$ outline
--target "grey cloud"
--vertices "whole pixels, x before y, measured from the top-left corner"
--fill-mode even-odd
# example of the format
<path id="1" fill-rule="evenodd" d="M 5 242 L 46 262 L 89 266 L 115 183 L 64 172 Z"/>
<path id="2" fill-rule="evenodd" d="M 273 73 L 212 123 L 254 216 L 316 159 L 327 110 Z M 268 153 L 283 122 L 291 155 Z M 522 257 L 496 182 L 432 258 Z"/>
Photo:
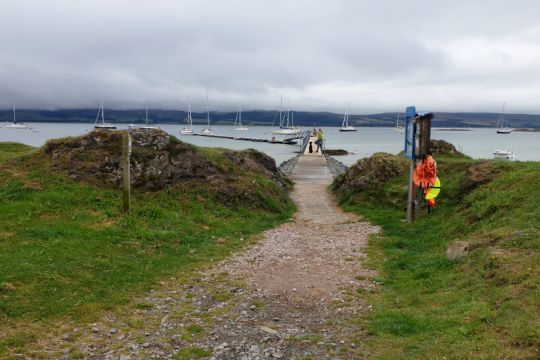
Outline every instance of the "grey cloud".
<path id="1" fill-rule="evenodd" d="M 278 107 L 280 94 L 284 92 L 295 109 L 341 111 L 348 102 L 353 112 L 396 111 L 410 103 L 440 111 L 496 111 L 502 101 L 514 101 L 513 111 L 538 112 L 536 101 L 540 88 L 536 75 L 540 69 L 540 29 L 537 23 L 540 13 L 540 4 L 535 0 L 519 0 L 511 2 L 467 1 L 388 0 L 379 2 L 347 0 L 292 1 L 236 0 L 131 0 L 51 0 L 46 2 L 37 0 L 1 1 L 0 26 L 0 107 L 8 107 L 15 102 L 19 107 L 60 108 L 97 106 L 102 97 L 111 108 L 139 108 L 146 99 L 156 107 L 183 108 L 186 96 L 191 95 L 195 108 L 203 109 L 207 90 L 214 109 L 234 110 L 241 101 L 245 108 L 271 109 Z"/>

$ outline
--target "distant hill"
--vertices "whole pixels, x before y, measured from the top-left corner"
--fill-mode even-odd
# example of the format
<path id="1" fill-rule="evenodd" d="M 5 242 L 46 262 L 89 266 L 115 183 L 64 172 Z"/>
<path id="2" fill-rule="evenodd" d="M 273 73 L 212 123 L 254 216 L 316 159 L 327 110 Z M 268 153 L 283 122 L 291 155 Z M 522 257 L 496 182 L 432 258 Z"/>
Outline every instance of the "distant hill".
<path id="1" fill-rule="evenodd" d="M 28 110 L 21 109 L 17 111 L 17 118 L 24 122 L 75 122 L 80 123 L 85 122 L 90 123 L 95 121 L 97 110 L 93 109 Z M 433 125 L 439 127 L 495 127 L 499 114 L 495 113 L 464 113 L 436 112 Z M 294 125 L 305 126 L 340 126 L 344 114 L 339 114 L 327 112 L 316 112 L 294 111 Z M 396 113 L 381 113 L 366 115 L 350 115 L 350 123 L 355 126 L 395 126 Z M 243 122 L 249 125 L 264 125 L 279 124 L 279 119 L 276 111 L 256 111 L 243 111 Z M 111 110 L 105 109 L 107 120 L 116 123 L 135 123 L 144 121 L 144 110 Z M 505 119 L 508 126 L 516 128 L 540 128 L 540 115 L 520 114 L 506 114 Z M 152 122 L 163 123 L 183 123 L 186 116 L 185 111 L 169 110 L 149 110 L 149 117 Z M 218 112 L 211 112 L 211 119 L 213 124 L 233 124 L 236 112 Z M 204 123 L 206 119 L 206 113 L 193 113 L 194 123 Z M 10 121 L 12 117 L 11 111 L 0 111 L 0 122 Z"/>

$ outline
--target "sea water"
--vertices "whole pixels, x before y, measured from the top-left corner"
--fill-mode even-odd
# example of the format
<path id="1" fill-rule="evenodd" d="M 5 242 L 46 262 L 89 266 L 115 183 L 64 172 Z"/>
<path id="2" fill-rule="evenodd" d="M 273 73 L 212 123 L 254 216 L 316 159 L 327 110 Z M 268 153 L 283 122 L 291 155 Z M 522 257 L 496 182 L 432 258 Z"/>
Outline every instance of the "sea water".
<path id="1" fill-rule="evenodd" d="M 489 159 L 493 158 L 493 151 L 500 149 L 509 149 L 513 151 L 517 160 L 526 161 L 540 161 L 540 132 L 513 132 L 509 134 L 497 134 L 495 129 L 463 129 L 459 131 L 450 131 L 434 128 L 432 132 L 432 139 L 441 139 L 451 143 L 464 153 L 474 158 L 482 158 Z M 399 153 L 403 148 L 404 134 L 397 132 L 392 128 L 358 127 L 358 132 L 351 132 L 341 133 L 337 127 L 322 127 L 326 141 L 326 147 L 330 149 L 342 149 L 348 151 L 350 155 L 335 157 L 346 165 L 350 165 L 361 158 L 366 157 L 378 152 Z M 28 123 L 31 129 L 16 130 L 0 127 L 0 142 L 10 141 L 23 143 L 34 146 L 41 146 L 49 139 L 81 135 L 93 130 L 93 124 L 79 123 Z M 234 140 L 195 136 L 183 136 L 178 133 L 185 126 L 181 124 L 162 124 L 162 129 L 184 141 L 200 146 L 219 147 L 241 150 L 242 149 L 253 148 L 266 153 L 275 159 L 278 164 L 294 156 L 298 149 L 298 145 L 288 145 Z M 278 140 L 283 137 L 271 134 L 274 128 L 266 126 L 252 126 L 250 131 L 237 131 L 231 126 L 220 125 L 211 127 L 216 135 L 262 138 L 271 139 L 274 135 Z M 193 126 L 194 132 L 200 132 L 204 126 Z M 118 125 L 119 129 L 127 129 L 127 125 Z"/>

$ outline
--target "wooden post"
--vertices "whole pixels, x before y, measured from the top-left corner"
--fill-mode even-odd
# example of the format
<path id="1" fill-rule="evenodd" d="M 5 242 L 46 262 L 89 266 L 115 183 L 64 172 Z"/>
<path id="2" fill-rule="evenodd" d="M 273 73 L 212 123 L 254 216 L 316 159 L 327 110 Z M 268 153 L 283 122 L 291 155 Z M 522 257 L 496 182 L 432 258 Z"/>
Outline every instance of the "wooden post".
<path id="1" fill-rule="evenodd" d="M 414 220 L 415 197 L 416 193 L 416 187 L 413 181 L 413 174 L 415 161 L 413 160 L 410 165 L 409 178 L 408 199 L 407 210 L 406 219 L 408 223 L 412 223 Z"/>
<path id="2" fill-rule="evenodd" d="M 129 130 L 126 130 L 123 135 L 123 150 L 122 154 L 123 158 L 123 170 L 122 168 L 123 174 L 123 212 L 128 213 L 130 209 L 130 163 L 131 145 L 131 141 L 130 137 Z"/>
<path id="3" fill-rule="evenodd" d="M 418 133 L 418 145 L 416 154 L 418 159 L 422 159 L 423 156 L 429 153 L 430 149 L 431 122 L 431 116 L 425 116 L 417 119 Z M 416 199 L 414 205 L 414 219 L 418 219 L 423 199 L 423 195 L 424 195 L 422 191 L 416 191 Z M 416 186 L 413 187 L 416 189 Z"/>

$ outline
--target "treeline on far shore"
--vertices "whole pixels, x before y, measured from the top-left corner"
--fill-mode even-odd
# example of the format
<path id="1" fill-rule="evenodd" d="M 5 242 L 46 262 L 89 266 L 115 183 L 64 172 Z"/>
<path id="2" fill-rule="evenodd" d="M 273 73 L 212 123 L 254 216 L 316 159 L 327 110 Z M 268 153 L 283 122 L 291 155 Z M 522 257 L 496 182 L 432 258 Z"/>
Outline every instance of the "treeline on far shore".
<path id="1" fill-rule="evenodd" d="M 97 109 L 74 109 L 40 110 L 17 109 L 17 121 L 28 122 L 87 123 L 96 121 Z M 435 112 L 433 123 L 435 127 L 457 128 L 496 127 L 500 115 L 496 113 L 463 113 Z M 340 126 L 343 118 L 343 114 L 327 112 L 316 112 L 294 111 L 294 124 L 300 126 Z M 397 111 L 377 114 L 361 115 L 350 114 L 349 123 L 354 126 L 376 127 L 381 126 L 396 126 Z M 528 114 L 506 114 L 505 119 L 505 125 L 524 131 L 540 128 L 540 115 Z M 249 125 L 279 125 L 279 115 L 277 111 L 270 111 L 254 110 L 252 111 L 244 111 L 242 115 L 243 122 Z M 144 109 L 127 110 L 119 110 L 105 109 L 107 120 L 116 123 L 134 123 L 144 121 L 145 113 Z M 183 123 L 187 114 L 183 111 L 175 110 L 149 109 L 149 120 L 154 123 Z M 210 115 L 213 124 L 233 124 L 236 117 L 236 112 L 226 112 L 212 111 Z M 13 115 L 11 110 L 0 110 L 0 122 L 12 121 Z M 204 124 L 206 120 L 206 112 L 197 113 L 193 112 L 193 119 L 195 124 Z M 404 116 L 400 113 L 400 123 L 403 124 Z"/>

